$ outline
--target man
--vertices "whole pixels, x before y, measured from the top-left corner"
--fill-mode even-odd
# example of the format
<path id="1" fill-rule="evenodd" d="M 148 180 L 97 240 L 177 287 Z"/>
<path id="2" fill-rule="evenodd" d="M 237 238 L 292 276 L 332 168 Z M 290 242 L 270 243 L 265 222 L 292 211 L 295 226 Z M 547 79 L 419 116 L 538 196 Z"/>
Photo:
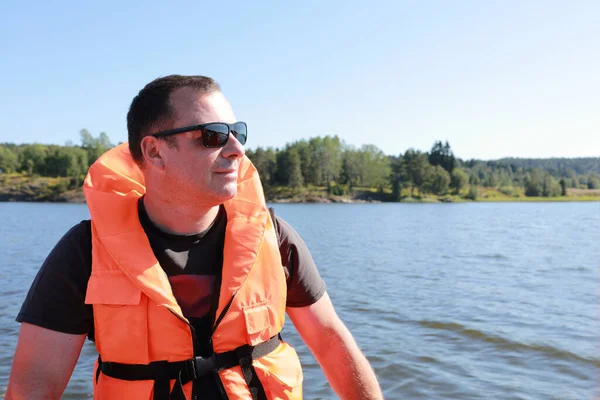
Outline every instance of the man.
<path id="1" fill-rule="evenodd" d="M 22 323 L 8 387 L 7 399 L 58 399 L 63 393 L 87 336 L 95 342 L 99 355 L 92 380 L 96 399 L 298 399 L 302 398 L 302 371 L 295 350 L 279 336 L 286 312 L 322 368 L 334 391 L 343 399 L 382 399 L 375 375 L 342 321 L 338 318 L 304 242 L 287 223 L 267 210 L 257 172 L 243 153 L 247 135 L 246 124 L 238 121 L 217 83 L 208 77 L 173 75 L 152 81 L 134 98 L 127 117 L 129 140 L 101 156 L 90 169 L 83 186 L 92 219 L 73 227 L 50 253 L 31 287 L 17 320 Z"/>

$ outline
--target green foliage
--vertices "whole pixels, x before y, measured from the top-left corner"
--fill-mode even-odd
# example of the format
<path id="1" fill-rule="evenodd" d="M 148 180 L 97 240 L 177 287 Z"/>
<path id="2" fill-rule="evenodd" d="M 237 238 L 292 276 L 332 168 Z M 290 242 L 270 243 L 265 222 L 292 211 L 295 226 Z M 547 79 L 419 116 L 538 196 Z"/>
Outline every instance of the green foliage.
<path id="1" fill-rule="evenodd" d="M 542 195 L 545 197 L 554 197 L 559 196 L 561 192 L 561 188 L 558 182 L 547 172 L 544 173 L 543 182 Z"/>
<path id="2" fill-rule="evenodd" d="M 498 189 L 498 191 L 501 193 L 508 196 L 515 197 L 519 197 L 519 191 L 517 188 L 510 186 L 503 186 Z"/>
<path id="3" fill-rule="evenodd" d="M 36 164 L 34 159 L 24 159 L 22 165 L 23 165 L 21 169 L 27 171 L 27 173 L 31 176 L 33 176 L 34 170 L 36 168 Z"/>
<path id="4" fill-rule="evenodd" d="M 24 146 L 23 150 L 19 155 L 21 166 L 21 170 L 26 172 L 30 175 L 34 174 L 32 173 L 43 174 L 45 171 L 46 147 L 40 144 L 36 144 L 28 145 Z"/>
<path id="5" fill-rule="evenodd" d="M 448 172 L 448 173 L 452 173 L 453 169 L 454 169 L 456 164 L 456 160 L 452 152 L 448 140 L 443 145 L 441 141 L 436 141 L 433 146 L 429 154 L 428 159 L 429 163 L 433 166 L 440 166 Z"/>
<path id="6" fill-rule="evenodd" d="M 427 192 L 432 193 L 436 195 L 442 195 L 446 193 L 448 189 L 451 180 L 450 175 L 445 169 L 438 165 L 428 170 L 428 176 L 426 180 L 426 185 L 425 187 Z"/>
<path id="7" fill-rule="evenodd" d="M 55 190 L 57 194 L 60 194 L 66 192 L 69 188 L 69 182 L 66 180 L 60 180 L 58 184 L 55 186 Z"/>
<path id="8" fill-rule="evenodd" d="M 596 173 L 600 173 L 600 158 L 589 158 L 558 158 L 538 159 L 504 158 L 499 160 L 488 162 L 495 166 L 507 166 L 514 169 L 520 168 L 526 170 L 538 169 L 547 171 L 555 177 L 562 173 L 565 177 L 573 177 L 568 175 L 572 170 L 574 174 L 582 175 L 594 170 Z"/>
<path id="9" fill-rule="evenodd" d="M 306 183 L 310 182 L 310 174 L 312 170 L 314 162 L 313 163 L 314 153 L 312 146 L 305 140 L 301 140 L 303 141 L 296 142 L 295 146 L 300 157 L 300 161 L 303 180 Z"/>
<path id="10" fill-rule="evenodd" d="M 573 169 L 569 169 L 565 175 L 569 178 L 568 179 L 567 181 L 570 188 L 577 188 L 579 185 L 579 181 L 577 175 Z"/>
<path id="11" fill-rule="evenodd" d="M 381 191 L 390 185 L 391 167 L 389 158 L 379 149 L 373 145 L 364 145 L 361 149 L 362 160 L 361 181 L 361 185 L 376 187 Z"/>
<path id="12" fill-rule="evenodd" d="M 7 173 L 18 172 L 26 173 L 30 176 L 65 177 L 78 177 L 86 174 L 89 167 L 98 157 L 112 146 L 106 134 L 102 132 L 97 139 L 88 132 L 82 129 L 81 134 L 82 146 L 70 146 L 44 145 L 39 143 L 18 145 L 12 144 L 0 144 L 0 170 Z"/>
<path id="13" fill-rule="evenodd" d="M 402 156 L 398 157 L 391 156 L 393 157 L 389 157 L 390 161 L 391 174 L 390 177 L 392 188 L 392 199 L 395 201 L 400 201 L 402 197 L 402 193 L 403 183 L 402 176 L 403 160 Z"/>
<path id="14" fill-rule="evenodd" d="M 81 143 L 81 147 L 87 151 L 88 157 L 88 163 L 87 168 L 93 164 L 97 158 L 109 149 L 113 147 L 106 133 L 102 132 L 100 133 L 98 138 L 94 138 L 85 128 L 80 131 Z"/>
<path id="15" fill-rule="evenodd" d="M 492 174 L 488 174 L 484 182 L 484 186 L 490 188 L 495 188 L 498 186 L 498 182 L 497 175 L 496 173 L 490 173 Z"/>
<path id="16" fill-rule="evenodd" d="M 458 193 L 465 188 L 469 182 L 469 177 L 463 170 L 459 168 L 455 168 L 452 172 L 451 177 L 451 181 L 450 186 L 455 189 L 456 193 Z"/>
<path id="17" fill-rule="evenodd" d="M 88 152 L 84 149 L 77 147 L 67 147 L 49 146 L 47 150 L 44 171 L 44 176 L 61 176 L 65 177 L 70 176 L 76 176 L 85 174 L 88 168 Z"/>
<path id="18" fill-rule="evenodd" d="M 470 185 L 468 194 L 466 196 L 467 199 L 475 201 L 476 200 L 479 198 L 479 192 L 478 187 L 474 185 Z"/>
<path id="19" fill-rule="evenodd" d="M 249 149 L 246 153 L 248 157 L 253 163 L 257 169 L 260 177 L 264 185 L 267 186 L 274 180 L 277 169 L 277 157 L 276 152 L 272 148 L 264 149 L 260 147 L 254 152 Z"/>
<path id="20" fill-rule="evenodd" d="M 298 188 L 303 186 L 303 177 L 301 169 L 301 160 L 297 150 L 293 148 L 288 154 L 288 165 L 289 171 L 288 182 L 288 186 L 292 188 Z"/>
<path id="21" fill-rule="evenodd" d="M 543 185 L 541 171 L 537 169 L 532 170 L 527 176 L 525 183 L 525 196 L 532 197 L 541 196 L 543 191 Z"/>
<path id="22" fill-rule="evenodd" d="M 590 189 L 600 189 L 600 180 L 599 175 L 594 172 L 592 172 L 588 174 L 587 181 L 587 188 Z"/>
<path id="23" fill-rule="evenodd" d="M 414 149 L 410 149 L 405 152 L 402 160 L 401 173 L 402 179 L 411 189 L 411 197 L 414 197 L 414 189 L 417 188 L 421 193 L 431 169 L 432 168 L 428 161 L 426 154 Z"/>
<path id="24" fill-rule="evenodd" d="M 316 185 L 324 185 L 329 186 L 332 181 L 338 181 L 340 175 L 342 166 L 342 144 L 338 136 L 333 137 L 327 136 L 324 139 L 316 138 L 311 139 L 309 143 L 312 149 L 313 156 L 312 159 L 312 167 L 315 171 L 314 175 L 316 179 L 315 182 Z"/>
<path id="25" fill-rule="evenodd" d="M 364 158 L 359 150 L 349 149 L 344 152 L 342 164 L 342 174 L 341 178 L 342 182 L 347 183 L 351 187 L 359 186 L 362 182 L 362 178 Z"/>
<path id="26" fill-rule="evenodd" d="M 288 186 L 292 188 L 298 188 L 303 186 L 304 182 L 301 167 L 301 160 L 296 148 L 291 148 L 291 147 L 284 151 L 277 153 L 276 158 L 277 160 L 275 178 L 274 183 L 280 185 Z"/>
<path id="27" fill-rule="evenodd" d="M 367 186 L 376 187 L 382 190 L 390 185 L 391 168 L 390 159 L 379 149 L 373 145 L 364 145 L 358 150 L 351 148 L 346 149 L 342 157 L 342 171 L 340 177 L 340 182 L 348 184 L 350 187 L 361 186 Z"/>
<path id="28" fill-rule="evenodd" d="M 328 190 L 329 194 L 336 196 L 343 196 L 347 194 L 347 192 L 343 186 L 341 185 L 331 185 Z"/>
<path id="29" fill-rule="evenodd" d="M 11 173 L 16 172 L 19 166 L 18 155 L 14 152 L 9 149 L 10 148 L 0 147 L 0 170 L 4 173 Z"/>
<path id="30" fill-rule="evenodd" d="M 525 195 L 529 197 L 537 197 L 541 196 L 546 197 L 555 197 L 561 195 L 561 191 L 566 193 L 566 185 L 563 190 L 560 183 L 547 171 L 542 171 L 536 168 L 527 174 L 525 181 Z"/>
<path id="31" fill-rule="evenodd" d="M 567 194 L 567 183 L 565 178 L 561 178 L 561 179 L 559 182 L 561 189 L 561 196 L 566 196 Z"/>

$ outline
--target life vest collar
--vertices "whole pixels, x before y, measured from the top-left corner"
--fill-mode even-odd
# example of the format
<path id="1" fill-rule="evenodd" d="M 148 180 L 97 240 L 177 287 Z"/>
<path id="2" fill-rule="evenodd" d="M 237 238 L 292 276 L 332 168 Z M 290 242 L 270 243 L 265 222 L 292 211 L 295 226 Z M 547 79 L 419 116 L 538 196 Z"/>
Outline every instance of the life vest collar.
<path id="1" fill-rule="evenodd" d="M 84 192 L 88 206 L 92 215 L 92 228 L 113 260 L 103 260 L 112 264 L 107 268 L 125 274 L 141 291 L 158 304 L 165 306 L 185 320 L 182 312 L 173 294 L 167 276 L 155 257 L 143 228 L 139 220 L 137 210 L 139 198 L 146 193 L 145 180 L 142 172 L 130 155 L 127 143 L 123 143 L 105 153 L 91 166 L 84 182 Z M 231 293 L 236 293 L 243 284 L 252 266 L 258 250 L 251 244 L 260 241 L 263 235 L 268 213 L 265 201 L 256 201 L 264 198 L 257 171 L 245 155 L 240 164 L 238 176 L 238 191 L 236 197 L 223 203 L 229 219 L 225 234 L 229 236 L 228 245 L 232 248 L 224 254 L 223 280 L 228 286 L 221 289 L 220 308 L 231 300 Z M 243 235 L 236 234 L 243 228 Z M 233 253 L 235 258 L 229 259 Z M 137 251 L 130 251 L 131 247 Z"/>

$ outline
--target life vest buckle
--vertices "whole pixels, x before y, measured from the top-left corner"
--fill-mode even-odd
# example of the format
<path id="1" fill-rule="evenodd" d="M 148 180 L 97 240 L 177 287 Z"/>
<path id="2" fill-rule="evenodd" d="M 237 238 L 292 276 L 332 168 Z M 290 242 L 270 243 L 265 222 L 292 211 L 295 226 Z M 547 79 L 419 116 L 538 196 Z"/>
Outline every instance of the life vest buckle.
<path id="1" fill-rule="evenodd" d="M 252 356 L 253 347 L 248 345 L 244 345 L 239 347 L 235 350 L 237 357 L 239 361 L 239 365 L 243 368 L 249 368 L 252 366 L 253 354 Z"/>
<path id="2" fill-rule="evenodd" d="M 210 357 L 206 358 L 198 356 L 186 361 L 184 365 L 185 373 L 189 376 L 190 380 L 195 380 L 201 377 L 206 375 L 210 372 L 216 370 L 216 363 L 215 354 L 213 353 Z"/>

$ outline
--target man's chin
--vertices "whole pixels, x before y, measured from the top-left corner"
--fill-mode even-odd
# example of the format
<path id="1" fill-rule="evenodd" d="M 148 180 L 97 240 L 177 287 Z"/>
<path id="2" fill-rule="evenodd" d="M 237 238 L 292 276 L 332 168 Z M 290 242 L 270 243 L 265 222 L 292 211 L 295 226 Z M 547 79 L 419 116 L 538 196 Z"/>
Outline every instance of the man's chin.
<path id="1" fill-rule="evenodd" d="M 219 190 L 215 193 L 216 197 L 222 202 L 229 200 L 235 197 L 237 193 L 237 183 L 233 183 L 235 184 L 229 184 L 225 185 Z"/>

